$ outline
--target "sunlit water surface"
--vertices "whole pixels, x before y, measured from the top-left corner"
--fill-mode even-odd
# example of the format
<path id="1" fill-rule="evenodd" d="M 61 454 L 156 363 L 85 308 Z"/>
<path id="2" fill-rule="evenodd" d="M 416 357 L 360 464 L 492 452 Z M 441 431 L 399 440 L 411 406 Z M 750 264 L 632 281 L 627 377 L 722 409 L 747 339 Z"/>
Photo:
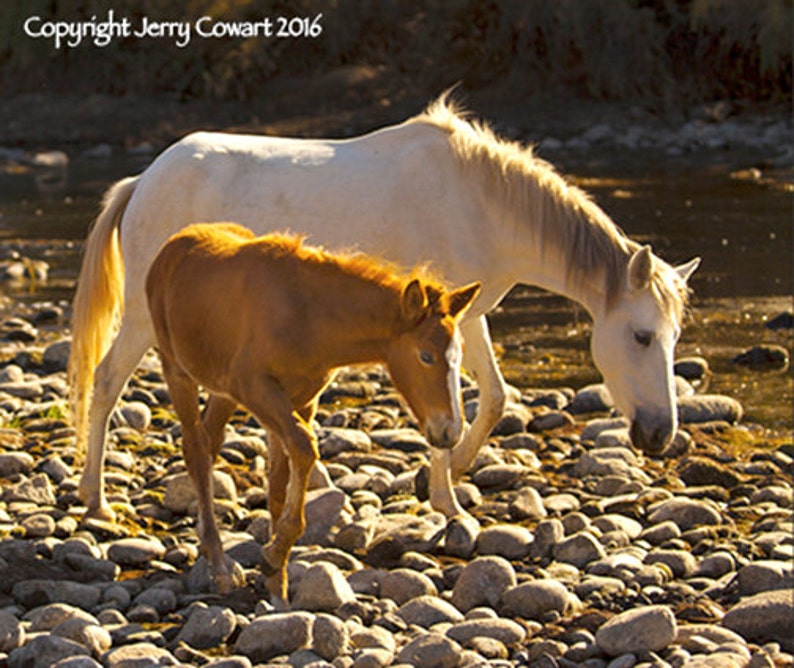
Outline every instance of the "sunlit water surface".
<path id="1" fill-rule="evenodd" d="M 586 189 L 626 232 L 638 241 L 651 243 L 658 255 L 675 264 L 697 255 L 704 261 L 692 280 L 693 306 L 678 348 L 678 356 L 697 354 L 706 357 L 713 371 L 708 390 L 732 395 L 743 403 L 748 420 L 785 434 L 792 426 L 792 372 L 745 372 L 730 362 L 736 354 L 756 344 L 773 343 L 792 349 L 792 330 L 770 331 L 763 323 L 792 307 L 792 171 L 748 171 L 714 158 L 698 162 L 637 155 L 617 163 L 566 155 L 556 161 L 575 183 Z M 114 180 L 143 170 L 145 159 L 127 158 L 107 160 L 74 160 L 65 173 L 43 175 L 23 170 L 0 171 L 0 258 L 14 252 L 50 263 L 50 276 L 46 285 L 36 285 L 32 294 L 28 285 L 1 287 L 9 301 L 69 300 L 72 294 L 84 238 L 98 209 L 102 191 Z M 536 289 L 519 286 L 490 318 L 506 378 L 518 386 L 580 386 L 600 379 L 589 356 L 589 322 L 583 310 L 568 301 Z"/>

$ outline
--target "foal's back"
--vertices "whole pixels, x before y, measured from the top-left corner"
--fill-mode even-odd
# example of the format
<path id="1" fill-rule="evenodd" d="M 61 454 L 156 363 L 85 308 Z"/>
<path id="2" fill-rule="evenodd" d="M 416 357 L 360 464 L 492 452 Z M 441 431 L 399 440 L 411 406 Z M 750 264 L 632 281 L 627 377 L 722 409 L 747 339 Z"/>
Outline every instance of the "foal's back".
<path id="1" fill-rule="evenodd" d="M 177 361 L 181 367 L 208 389 L 226 393 L 236 368 L 254 372 L 253 364 L 264 365 L 259 371 L 278 375 L 279 369 L 266 366 L 277 365 L 285 355 L 284 344 L 292 340 L 279 330 L 301 328 L 300 318 L 307 317 L 295 303 L 295 249 L 299 241 L 282 235 L 271 235 L 257 239 L 251 231 L 237 224 L 191 225 L 169 239 L 151 266 L 146 283 L 147 296 L 161 353 Z"/>
<path id="2" fill-rule="evenodd" d="M 398 307 L 399 281 L 385 266 L 367 259 L 341 258 L 302 244 L 300 237 L 276 234 L 256 238 L 250 230 L 232 223 L 191 225 L 169 239 L 155 259 L 147 276 L 146 287 L 152 320 L 161 354 L 174 362 L 208 390 L 232 395 L 232 381 L 242 374 L 259 373 L 278 378 L 297 391 L 305 382 L 336 365 L 333 352 L 334 337 L 346 337 L 370 315 L 366 302 L 385 292 L 395 292 L 394 305 Z"/>

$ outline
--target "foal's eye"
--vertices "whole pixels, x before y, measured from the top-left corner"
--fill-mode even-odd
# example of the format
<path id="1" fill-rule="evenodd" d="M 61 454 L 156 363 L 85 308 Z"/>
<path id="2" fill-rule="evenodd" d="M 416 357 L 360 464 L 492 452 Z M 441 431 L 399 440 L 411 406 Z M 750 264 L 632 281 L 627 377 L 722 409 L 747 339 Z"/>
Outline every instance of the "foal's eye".
<path id="1" fill-rule="evenodd" d="M 648 347 L 651 343 L 653 336 L 651 332 L 645 331 L 636 331 L 634 334 L 634 338 L 637 344 L 643 347 Z"/>
<path id="2" fill-rule="evenodd" d="M 429 366 L 434 364 L 435 360 L 435 357 L 433 353 L 429 351 L 421 351 L 419 355 L 420 361 L 424 364 Z"/>

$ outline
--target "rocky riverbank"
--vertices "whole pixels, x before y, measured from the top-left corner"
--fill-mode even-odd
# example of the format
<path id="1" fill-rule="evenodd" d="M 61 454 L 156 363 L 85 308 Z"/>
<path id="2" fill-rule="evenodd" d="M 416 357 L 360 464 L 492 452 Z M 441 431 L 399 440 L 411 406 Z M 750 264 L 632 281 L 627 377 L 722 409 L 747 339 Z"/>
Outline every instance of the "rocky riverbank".
<path id="1" fill-rule="evenodd" d="M 192 495 L 179 451 L 179 430 L 154 356 L 146 358 L 115 414 L 105 477 L 119 523 L 83 522 L 76 490 L 80 471 L 65 410 L 68 306 L 59 303 L 22 306 L 0 325 L 0 483 L 0 665 L 68 668 L 161 665 L 202 665 L 227 668 L 271 664 L 341 668 L 397 665 L 625 668 L 768 668 L 794 665 L 794 538 L 792 528 L 794 443 L 742 424 L 742 406 L 732 397 L 696 393 L 709 362 L 697 357 L 678 364 L 682 427 L 664 458 L 650 459 L 630 449 L 624 421 L 611 416 L 611 399 L 603 387 L 513 390 L 507 412 L 456 493 L 476 521 L 446 521 L 421 500 L 429 449 L 381 370 L 348 370 L 327 390 L 316 424 L 321 453 L 335 486 L 309 492 L 307 533 L 293 551 L 290 567 L 292 613 L 275 613 L 267 603 L 257 567 L 260 549 L 270 533 L 266 499 L 266 435 L 243 411 L 233 417 L 216 469 L 216 498 L 227 551 L 246 571 L 248 586 L 224 598 L 210 591 L 204 559 L 198 555 Z M 477 386 L 467 379 L 464 393 L 468 418 L 477 411 Z"/>
<path id="2" fill-rule="evenodd" d="M 151 156 L 191 131 L 212 129 L 289 136 L 351 136 L 403 120 L 421 111 L 442 89 L 424 89 L 376 94 L 360 86 L 371 74 L 353 70 L 328 83 L 285 80 L 271 85 L 260 97 L 244 103 L 229 101 L 178 101 L 172 98 L 48 95 L 20 95 L 0 100 L 0 127 L 4 139 L 0 149 L 0 167 L 60 170 L 77 157 L 100 159 L 121 155 Z M 757 168 L 788 169 L 794 167 L 794 148 L 790 110 L 787 105 L 757 104 L 720 100 L 706 104 L 666 108 L 653 104 L 624 104 L 495 88 L 453 93 L 466 109 L 494 124 L 499 134 L 537 145 L 541 154 L 554 158 L 561 152 L 611 151 L 611 160 L 624 152 L 655 151 L 668 158 L 698 158 L 733 153 L 752 157 Z M 342 80 L 352 87 L 340 98 L 337 89 Z"/>

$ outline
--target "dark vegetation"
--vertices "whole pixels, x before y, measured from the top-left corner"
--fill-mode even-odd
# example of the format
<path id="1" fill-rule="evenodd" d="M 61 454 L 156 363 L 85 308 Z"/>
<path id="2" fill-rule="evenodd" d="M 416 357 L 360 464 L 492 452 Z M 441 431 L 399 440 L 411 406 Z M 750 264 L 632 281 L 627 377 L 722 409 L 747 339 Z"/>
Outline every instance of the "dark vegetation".
<path id="1" fill-rule="evenodd" d="M 170 0 L 5 0 L 0 7 L 0 86 L 4 95 L 45 92 L 49 94 L 169 95 L 176 99 L 249 100 L 257 97 L 266 83 L 281 77 L 316 77 L 349 65 L 385 68 L 393 79 L 426 90 L 440 90 L 458 81 L 469 90 L 491 86 L 611 101 L 643 100 L 660 107 L 727 98 L 783 104 L 791 99 L 792 67 L 792 0 L 189 0 L 181 2 Z M 26 37 L 21 28 L 24 19 L 37 13 L 48 20 L 76 21 L 105 18 L 111 5 L 118 17 L 192 21 L 206 14 L 228 21 L 256 21 L 265 16 L 322 16 L 323 33 L 315 39 L 194 39 L 188 48 L 179 49 L 167 40 L 119 39 L 101 50 L 87 43 L 77 48 L 55 50 L 50 40 Z"/>

